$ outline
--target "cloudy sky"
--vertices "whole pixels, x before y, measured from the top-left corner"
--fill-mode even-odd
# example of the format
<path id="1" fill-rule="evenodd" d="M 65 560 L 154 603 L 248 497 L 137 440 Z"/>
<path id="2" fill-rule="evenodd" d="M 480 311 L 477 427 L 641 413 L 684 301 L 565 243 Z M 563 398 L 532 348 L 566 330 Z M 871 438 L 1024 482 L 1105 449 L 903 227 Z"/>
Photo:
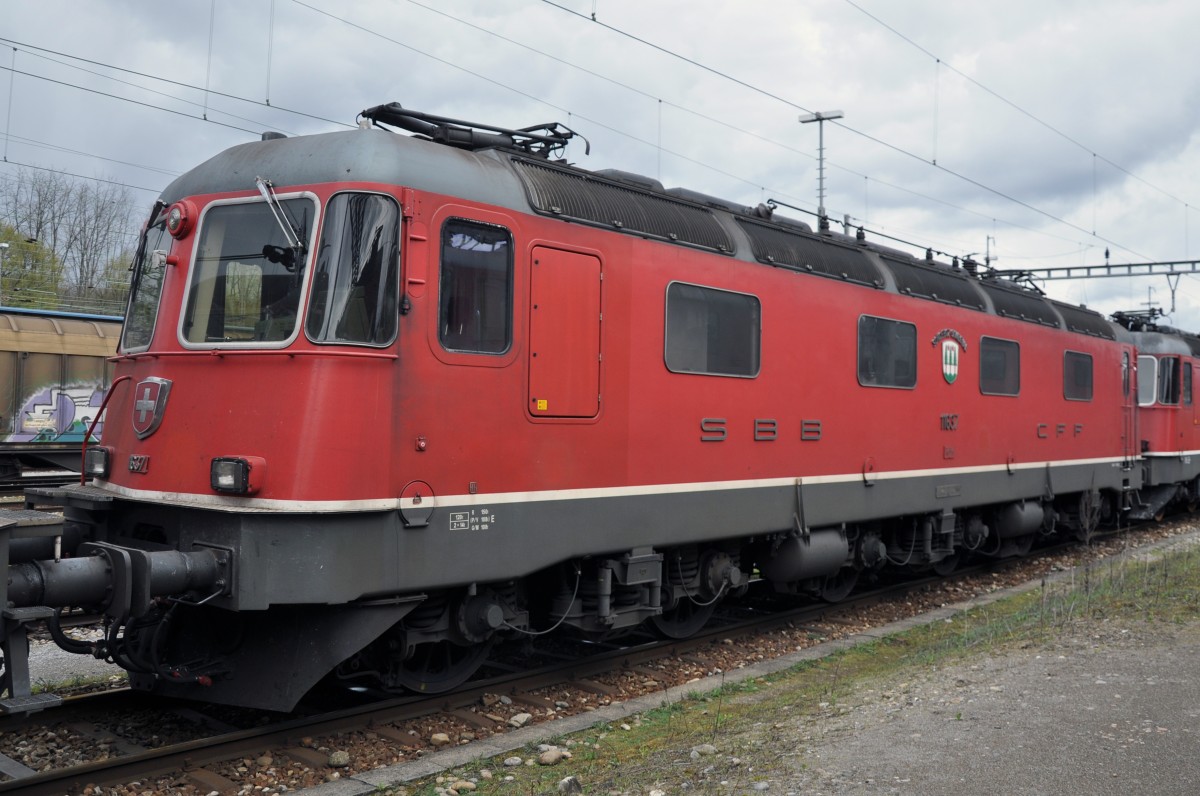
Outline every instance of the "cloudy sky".
<path id="1" fill-rule="evenodd" d="M 1186 260 L 1200 257 L 1200 79 L 1194 38 L 1200 29 L 1200 2 L 1173 0 L 1132 4 L 1107 0 L 1003 0 L 956 3 L 933 0 L 791 0 L 769 3 L 698 0 L 192 0 L 168 4 L 118 0 L 4 0 L 0 16 L 0 180 L 19 167 L 46 168 L 126 184 L 146 209 L 171 178 L 228 146 L 257 138 L 263 129 L 299 134 L 349 127 L 361 109 L 395 100 L 410 108 L 509 127 L 561 121 L 591 141 L 591 155 L 573 143 L 567 156 L 585 169 L 619 168 L 745 204 L 775 199 L 813 212 L 817 204 L 817 128 L 799 123 L 800 114 L 841 109 L 845 118 L 825 124 L 827 209 L 833 218 L 952 255 L 993 255 L 999 269 L 1073 266 L 1112 263 Z M 1172 305 L 1168 280 L 1159 277 L 1045 283 L 1049 295 L 1104 311 Z M 1200 275 L 1179 281 L 1171 323 L 1200 332 Z"/>

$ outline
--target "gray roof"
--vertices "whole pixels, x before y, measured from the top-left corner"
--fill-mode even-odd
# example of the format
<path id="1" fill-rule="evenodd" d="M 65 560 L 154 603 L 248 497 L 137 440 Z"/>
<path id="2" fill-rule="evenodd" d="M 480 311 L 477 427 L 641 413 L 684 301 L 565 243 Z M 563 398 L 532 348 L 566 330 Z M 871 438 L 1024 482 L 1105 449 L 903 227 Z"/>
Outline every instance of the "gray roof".
<path id="1" fill-rule="evenodd" d="M 164 189 L 161 199 L 168 204 L 189 196 L 231 191 L 255 191 L 255 177 L 263 177 L 278 186 L 305 185 L 357 180 L 397 185 L 454 196 L 526 212 L 530 211 L 523 187 L 505 157 L 494 150 L 472 152 L 378 129 L 355 130 L 252 142 L 231 147 L 180 176 Z"/>

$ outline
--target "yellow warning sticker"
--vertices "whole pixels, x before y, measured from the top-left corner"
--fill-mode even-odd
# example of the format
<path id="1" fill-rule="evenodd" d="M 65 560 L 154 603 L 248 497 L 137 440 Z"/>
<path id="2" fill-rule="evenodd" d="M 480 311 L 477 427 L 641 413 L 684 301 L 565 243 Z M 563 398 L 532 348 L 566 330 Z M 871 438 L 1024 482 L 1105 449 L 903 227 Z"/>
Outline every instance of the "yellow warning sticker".
<path id="1" fill-rule="evenodd" d="M 548 411 L 548 399 L 537 399 L 536 406 L 538 411 Z"/>

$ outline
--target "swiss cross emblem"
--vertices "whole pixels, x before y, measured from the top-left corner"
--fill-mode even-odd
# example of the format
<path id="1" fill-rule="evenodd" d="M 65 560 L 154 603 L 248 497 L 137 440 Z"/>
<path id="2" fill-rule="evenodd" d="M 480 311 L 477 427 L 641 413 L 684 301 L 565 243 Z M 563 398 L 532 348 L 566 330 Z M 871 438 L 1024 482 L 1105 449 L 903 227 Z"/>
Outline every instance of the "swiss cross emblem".
<path id="1" fill-rule="evenodd" d="M 161 424 L 172 383 L 170 380 L 154 377 L 148 377 L 137 384 L 132 416 L 133 428 L 139 439 L 144 439 L 154 433 Z"/>

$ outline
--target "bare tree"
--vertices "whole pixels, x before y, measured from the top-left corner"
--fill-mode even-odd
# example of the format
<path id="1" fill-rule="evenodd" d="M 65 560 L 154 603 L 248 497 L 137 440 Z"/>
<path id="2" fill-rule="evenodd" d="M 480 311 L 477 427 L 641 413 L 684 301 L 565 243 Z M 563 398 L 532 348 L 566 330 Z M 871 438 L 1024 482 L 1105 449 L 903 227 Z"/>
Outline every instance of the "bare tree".
<path id="1" fill-rule="evenodd" d="M 68 279 L 73 286 L 89 291 L 102 287 L 101 280 L 107 264 L 127 247 L 132 227 L 131 200 L 128 189 L 116 185 L 101 183 L 78 183 L 71 198 L 69 246 L 62 256 Z"/>
<path id="2" fill-rule="evenodd" d="M 11 228 L 14 239 L 21 240 L 28 251 L 39 250 L 50 255 L 36 258 L 43 271 L 40 282 L 50 281 L 61 299 L 70 299 L 66 306 L 81 309 L 101 309 L 107 312 L 119 311 L 115 293 L 123 293 L 122 282 L 127 283 L 116 264 L 128 260 L 137 237 L 130 189 L 109 183 L 71 178 L 57 172 L 21 169 L 0 184 L 0 222 Z M 101 301 L 103 306 L 89 307 L 87 302 Z"/>
<path id="3" fill-rule="evenodd" d="M 33 241 L 26 240 L 17 230 L 7 223 L 0 222 L 0 305 L 54 308 L 59 305 L 59 286 L 61 282 L 61 266 L 49 249 Z"/>

